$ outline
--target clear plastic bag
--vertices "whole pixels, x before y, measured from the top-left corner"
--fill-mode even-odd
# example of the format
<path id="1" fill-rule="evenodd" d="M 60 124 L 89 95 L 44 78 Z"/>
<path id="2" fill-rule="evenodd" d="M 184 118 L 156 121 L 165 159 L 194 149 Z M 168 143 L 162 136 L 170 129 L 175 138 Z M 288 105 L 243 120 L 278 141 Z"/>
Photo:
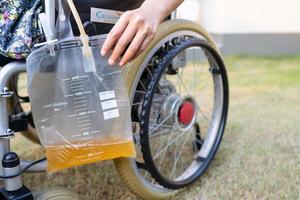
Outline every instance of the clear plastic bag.
<path id="1" fill-rule="evenodd" d="M 132 137 L 132 133 L 129 100 L 125 86 L 122 80 L 122 71 L 120 67 L 108 65 L 107 58 L 100 55 L 100 49 L 105 39 L 105 35 L 100 35 L 89 38 L 89 47 L 93 55 L 92 60 L 94 69 L 90 71 L 84 55 L 81 38 L 72 38 L 60 40 L 52 44 L 46 45 L 33 51 L 27 59 L 28 89 L 34 120 L 38 134 L 42 144 L 45 148 L 48 162 L 48 171 L 52 172 L 62 169 L 95 162 L 102 160 L 112 159 L 120 157 L 135 157 L 135 151 Z"/>

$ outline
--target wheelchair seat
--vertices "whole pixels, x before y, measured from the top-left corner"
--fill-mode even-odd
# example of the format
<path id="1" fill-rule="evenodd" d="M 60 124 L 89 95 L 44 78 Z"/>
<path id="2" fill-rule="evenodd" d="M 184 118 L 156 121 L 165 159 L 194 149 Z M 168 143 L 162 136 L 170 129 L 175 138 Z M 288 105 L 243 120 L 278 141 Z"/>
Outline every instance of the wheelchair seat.
<path id="1" fill-rule="evenodd" d="M 16 61 L 23 61 L 25 60 L 20 60 L 6 57 L 0 54 L 0 67 L 2 67 L 11 62 Z"/>
<path id="2" fill-rule="evenodd" d="M 90 23 L 90 9 L 91 7 L 114 10 L 123 11 L 131 10 L 137 8 L 142 4 L 144 0 L 125 0 L 127 1 L 121 0 L 88 0 L 90 1 L 82 0 L 74 0 L 74 2 L 79 13 L 81 19 L 84 24 L 86 24 Z M 87 31 L 88 35 L 92 35 L 105 34 L 109 32 L 112 28 L 114 24 L 94 23 L 95 31 L 91 32 Z M 78 36 L 79 35 L 79 31 L 76 24 L 74 19 L 72 15 L 71 17 L 71 22 L 73 29 L 74 34 Z"/>

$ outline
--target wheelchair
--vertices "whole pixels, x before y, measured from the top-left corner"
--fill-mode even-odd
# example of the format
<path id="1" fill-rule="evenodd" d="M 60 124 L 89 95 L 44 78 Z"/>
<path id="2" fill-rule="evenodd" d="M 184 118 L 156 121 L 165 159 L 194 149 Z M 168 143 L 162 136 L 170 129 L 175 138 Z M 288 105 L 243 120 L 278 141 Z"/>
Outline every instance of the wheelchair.
<path id="1" fill-rule="evenodd" d="M 226 125 L 229 101 L 229 89 L 226 69 L 214 40 L 200 25 L 191 21 L 177 19 L 170 17 L 160 25 L 155 37 L 146 50 L 123 69 L 123 77 L 131 102 L 131 110 L 133 137 L 137 153 L 137 158 L 120 158 L 113 161 L 120 177 L 132 192 L 143 199 L 167 199 L 173 197 L 179 191 L 200 178 L 209 166 L 219 148 Z M 14 168 L 16 175 L 10 176 L 10 169 L 6 163 L 11 159 L 19 159 L 17 154 L 10 151 L 10 141 L 16 132 L 20 132 L 27 138 L 35 143 L 39 143 L 30 109 L 24 105 L 30 103 L 29 97 L 20 93 L 19 81 L 21 73 L 26 73 L 26 64 L 22 61 L 12 61 L 2 66 L 0 73 L 0 88 L 1 92 L 0 111 L 0 155 L 2 162 L 0 169 L 4 186 L 1 190 L 4 199 L 13 193 L 19 199 L 30 199 L 31 191 L 23 185 L 21 178 L 22 172 L 44 172 L 47 167 L 47 161 L 43 159 L 38 161 L 29 161 L 21 160 Z M 33 194 L 34 199 L 42 200 L 73 199 L 80 199 L 74 193 L 67 190 L 54 188 L 38 192 Z M 91 34 L 100 34 L 103 26 L 99 28 L 85 18 L 86 14 L 82 11 L 81 16 L 86 23 L 86 28 L 93 27 Z"/>

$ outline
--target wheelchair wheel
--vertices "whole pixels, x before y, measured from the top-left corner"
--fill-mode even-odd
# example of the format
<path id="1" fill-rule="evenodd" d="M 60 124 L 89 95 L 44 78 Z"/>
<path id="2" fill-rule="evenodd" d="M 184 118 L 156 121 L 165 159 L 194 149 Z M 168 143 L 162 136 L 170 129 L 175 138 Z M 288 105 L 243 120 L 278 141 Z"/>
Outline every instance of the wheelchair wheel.
<path id="1" fill-rule="evenodd" d="M 145 199 L 166 199 L 172 197 L 180 189 L 196 180 L 202 175 L 209 165 L 219 147 L 226 123 L 228 104 L 228 87 L 226 71 L 213 40 L 206 31 L 197 24 L 186 20 L 171 20 L 161 24 L 155 38 L 146 50 L 135 60 L 124 69 L 124 78 L 130 93 L 132 105 L 132 114 L 134 134 L 134 138 L 138 155 L 136 159 L 127 159 L 123 158 L 115 160 L 115 166 L 121 177 L 129 187 L 132 192 Z"/>
<path id="2" fill-rule="evenodd" d="M 78 200 L 80 199 L 78 195 L 75 193 L 69 190 L 62 188 L 50 188 L 52 189 L 47 189 L 37 192 L 33 194 L 34 200 Z"/>

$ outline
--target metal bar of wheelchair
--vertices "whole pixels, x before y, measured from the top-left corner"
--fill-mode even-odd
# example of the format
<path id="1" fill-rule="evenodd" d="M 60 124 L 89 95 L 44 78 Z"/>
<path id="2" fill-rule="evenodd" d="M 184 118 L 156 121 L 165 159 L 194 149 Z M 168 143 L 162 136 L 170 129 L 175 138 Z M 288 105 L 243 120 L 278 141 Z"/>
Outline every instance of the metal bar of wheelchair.
<path id="1" fill-rule="evenodd" d="M 3 95 L 5 95 L 5 91 L 4 91 L 8 84 L 10 79 L 15 75 L 22 72 L 26 72 L 26 62 L 17 61 L 16 62 L 12 62 L 2 67 L 0 71 L 0 90 L 2 90 L 0 100 L 0 155 L 1 161 L 4 155 L 4 154 L 10 151 L 10 140 L 11 138 L 8 133 L 9 127 L 8 112 L 7 105 L 7 98 Z M 29 168 L 27 171 L 32 172 L 36 172 L 45 171 L 47 167 L 47 162 L 45 161 L 40 163 L 39 163 Z M 27 165 L 31 163 L 33 161 L 21 161 L 21 169 L 24 169 Z M 2 162 L 0 162 L 0 171 L 3 175 L 3 171 Z"/>

